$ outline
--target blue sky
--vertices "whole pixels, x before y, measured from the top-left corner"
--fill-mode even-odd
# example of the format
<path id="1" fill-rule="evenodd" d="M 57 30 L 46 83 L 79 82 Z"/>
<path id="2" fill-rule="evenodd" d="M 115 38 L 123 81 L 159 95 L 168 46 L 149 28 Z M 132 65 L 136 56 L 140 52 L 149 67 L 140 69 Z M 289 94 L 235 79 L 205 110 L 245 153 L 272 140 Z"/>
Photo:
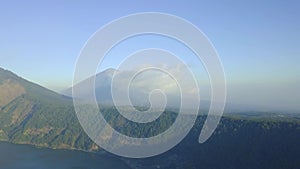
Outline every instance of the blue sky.
<path id="1" fill-rule="evenodd" d="M 173 14 L 188 20 L 201 29 L 208 37 L 216 48 L 223 63 L 228 83 L 228 100 L 241 104 L 265 105 L 300 110 L 299 102 L 300 98 L 300 48 L 300 19 L 299 1 L 223 1 L 162 1 L 55 1 L 43 2 L 42 1 L 13 1 L 1 2 L 0 7 L 0 66 L 10 70 L 25 78 L 54 90 L 59 91 L 71 85 L 73 72 L 77 57 L 81 49 L 90 36 L 97 30 L 114 19 L 130 14 L 140 12 L 163 12 Z M 109 59 L 102 68 L 115 66 L 119 60 Z"/>

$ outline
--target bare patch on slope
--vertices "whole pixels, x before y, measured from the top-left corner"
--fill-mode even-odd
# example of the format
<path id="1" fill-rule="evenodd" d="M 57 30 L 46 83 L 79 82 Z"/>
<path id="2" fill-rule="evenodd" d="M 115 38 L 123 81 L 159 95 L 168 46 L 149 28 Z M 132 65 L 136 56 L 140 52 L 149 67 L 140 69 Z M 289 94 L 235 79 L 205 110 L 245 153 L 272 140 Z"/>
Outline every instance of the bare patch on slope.
<path id="1" fill-rule="evenodd" d="M 12 101 L 19 96 L 25 93 L 26 92 L 23 86 L 22 86 L 17 82 L 10 79 L 6 79 L 0 86 L 0 108 L 6 105 Z"/>

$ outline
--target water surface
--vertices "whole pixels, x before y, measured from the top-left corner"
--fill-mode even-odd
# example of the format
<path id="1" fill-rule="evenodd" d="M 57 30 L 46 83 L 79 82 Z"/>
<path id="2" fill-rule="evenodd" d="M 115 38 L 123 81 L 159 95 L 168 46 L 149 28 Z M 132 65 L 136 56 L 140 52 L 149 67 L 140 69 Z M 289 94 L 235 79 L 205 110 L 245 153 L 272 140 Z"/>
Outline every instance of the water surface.
<path id="1" fill-rule="evenodd" d="M 2 142 L 0 142 L 0 169 L 130 169 L 124 162 L 117 158 L 104 155 L 68 150 L 55 150 L 44 148 L 38 148 L 28 145 L 19 145 Z"/>

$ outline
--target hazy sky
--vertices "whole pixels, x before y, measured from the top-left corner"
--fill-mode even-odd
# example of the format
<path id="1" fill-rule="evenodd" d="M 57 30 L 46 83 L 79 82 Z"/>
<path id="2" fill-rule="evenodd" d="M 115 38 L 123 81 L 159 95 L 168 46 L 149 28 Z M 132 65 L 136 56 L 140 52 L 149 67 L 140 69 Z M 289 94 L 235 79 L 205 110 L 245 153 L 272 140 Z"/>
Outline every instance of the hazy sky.
<path id="1" fill-rule="evenodd" d="M 224 67 L 228 85 L 228 100 L 233 103 L 256 105 L 265 105 L 270 107 L 287 108 L 300 111 L 300 66 L 298 66 L 300 62 L 300 1 L 292 1 L 216 1 L 202 2 L 197 0 L 193 1 L 112 1 L 50 1 L 46 2 L 38 1 L 15 1 L 0 2 L 0 66 L 10 70 L 25 78 L 54 90 L 59 91 L 71 85 L 73 72 L 77 57 L 81 49 L 90 36 L 97 30 L 109 22 L 125 15 L 140 12 L 165 12 L 184 18 L 200 28 L 208 37 L 214 45 L 218 52 Z M 119 60 L 112 57 L 105 62 L 103 69 L 116 66 Z"/>

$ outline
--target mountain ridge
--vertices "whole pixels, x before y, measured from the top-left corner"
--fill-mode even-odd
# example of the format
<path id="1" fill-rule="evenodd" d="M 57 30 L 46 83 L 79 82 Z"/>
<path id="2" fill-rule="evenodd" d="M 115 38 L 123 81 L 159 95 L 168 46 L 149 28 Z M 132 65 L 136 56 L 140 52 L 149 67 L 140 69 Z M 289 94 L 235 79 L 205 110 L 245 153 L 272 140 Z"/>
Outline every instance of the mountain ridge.
<path id="1" fill-rule="evenodd" d="M 39 85 L 26 80 L 7 70 L 0 68 L 0 100 L 2 104 L 0 106 L 0 141 L 7 141 L 22 144 L 32 144 L 38 146 L 54 148 L 62 148 L 86 150 L 94 150 L 100 148 L 94 144 L 83 131 L 77 119 L 73 106 L 72 99 L 69 97 L 59 94 Z M 13 86 L 7 84 L 13 84 L 19 88 L 21 92 L 17 92 L 10 88 Z M 16 92 L 13 94 L 5 91 L 11 91 Z"/>

